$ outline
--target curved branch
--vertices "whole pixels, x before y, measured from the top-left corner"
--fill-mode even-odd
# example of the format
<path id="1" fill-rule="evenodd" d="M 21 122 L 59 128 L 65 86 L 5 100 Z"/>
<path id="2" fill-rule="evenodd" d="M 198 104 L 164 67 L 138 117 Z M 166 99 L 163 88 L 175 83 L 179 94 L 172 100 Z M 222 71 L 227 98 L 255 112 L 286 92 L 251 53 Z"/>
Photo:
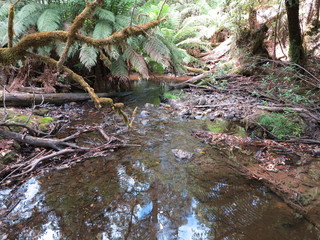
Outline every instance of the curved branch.
<path id="1" fill-rule="evenodd" d="M 99 98 L 94 91 L 94 89 L 90 87 L 90 85 L 85 81 L 83 77 L 79 75 L 74 72 L 69 68 L 63 65 L 61 66 L 61 70 L 69 74 L 70 77 L 75 81 L 80 84 L 82 88 L 88 92 L 91 98 L 94 102 L 96 108 L 100 110 L 101 106 Z M 52 66 L 55 67 L 57 66 L 58 62 L 52 58 L 44 56 L 43 56 L 33 53 L 26 52 L 26 56 L 39 60 Z M 110 99 L 112 103 L 113 105 L 112 99 Z"/>
<path id="2" fill-rule="evenodd" d="M 96 0 L 96 1 L 89 3 L 91 2 L 86 2 L 86 7 L 75 19 L 68 33 L 68 36 L 65 48 L 57 64 L 58 69 L 60 69 L 64 63 L 67 57 L 67 55 L 71 46 L 74 42 L 75 40 L 75 36 L 78 30 L 82 27 L 84 22 L 95 10 L 98 5 L 102 3 L 102 1 L 100 0 Z"/>
<path id="3" fill-rule="evenodd" d="M 0 64 L 7 65 L 15 63 L 15 62 L 24 58 L 28 49 L 34 47 L 40 47 L 48 45 L 52 42 L 58 41 L 63 42 L 67 42 L 68 36 L 68 32 L 64 31 L 51 31 L 49 32 L 42 32 L 30 34 L 21 39 L 16 45 L 11 48 L 0 48 Z M 159 20 L 150 21 L 146 23 L 135 26 L 125 28 L 118 32 L 114 33 L 110 36 L 104 39 L 96 39 L 79 34 L 75 34 L 75 40 L 81 43 L 85 43 L 99 48 L 102 47 L 113 44 L 116 44 L 128 38 L 128 37 L 135 36 L 143 34 L 147 31 L 157 26 L 162 22 L 166 20 L 166 18 L 163 18 Z"/>

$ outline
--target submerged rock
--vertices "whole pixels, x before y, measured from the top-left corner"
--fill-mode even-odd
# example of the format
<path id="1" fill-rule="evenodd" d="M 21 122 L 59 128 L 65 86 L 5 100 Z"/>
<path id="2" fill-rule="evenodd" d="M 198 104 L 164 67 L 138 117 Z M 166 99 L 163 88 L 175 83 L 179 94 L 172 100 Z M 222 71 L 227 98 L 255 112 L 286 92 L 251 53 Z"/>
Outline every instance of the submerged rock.
<path id="1" fill-rule="evenodd" d="M 144 118 L 146 118 L 151 114 L 147 111 L 143 110 L 142 112 L 141 110 L 140 116 Z"/>
<path id="2" fill-rule="evenodd" d="M 194 156 L 194 153 L 189 152 L 179 149 L 173 149 L 171 150 L 175 157 L 178 162 L 181 162 L 186 161 L 190 159 Z"/>

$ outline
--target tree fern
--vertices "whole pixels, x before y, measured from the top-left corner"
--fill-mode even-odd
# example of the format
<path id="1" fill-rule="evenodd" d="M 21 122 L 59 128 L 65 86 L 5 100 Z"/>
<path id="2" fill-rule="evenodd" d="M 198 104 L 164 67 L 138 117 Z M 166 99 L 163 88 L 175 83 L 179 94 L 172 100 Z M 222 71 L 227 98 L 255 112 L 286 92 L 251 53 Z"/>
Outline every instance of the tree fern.
<path id="1" fill-rule="evenodd" d="M 38 29 L 40 32 L 47 31 L 53 31 L 58 29 L 60 25 L 60 22 L 61 18 L 58 11 L 56 9 L 50 8 L 48 9 L 46 9 L 40 16 L 37 21 L 37 25 Z"/>
<path id="2" fill-rule="evenodd" d="M 26 5 L 20 9 L 20 10 L 16 15 L 14 27 L 15 32 L 17 36 L 21 35 L 23 33 L 32 25 L 36 25 L 39 17 L 42 13 L 45 7 L 43 5 L 31 3 L 31 4 Z"/>
<path id="3" fill-rule="evenodd" d="M 115 17 L 114 13 L 108 10 L 101 8 L 97 8 L 94 14 L 96 16 L 100 19 L 102 20 L 106 20 L 111 22 L 112 23 L 116 22 L 115 21 Z"/>
<path id="4" fill-rule="evenodd" d="M 103 20 L 101 20 L 96 23 L 92 36 L 97 39 L 105 38 L 109 36 L 113 33 L 113 28 L 109 21 Z"/>
<path id="5" fill-rule="evenodd" d="M 111 73 L 113 76 L 122 77 L 127 77 L 129 76 L 126 64 L 122 56 L 121 55 L 118 59 L 113 61 L 111 66 L 110 69 Z"/>
<path id="6" fill-rule="evenodd" d="M 4 3 L 0 8 L 0 21 L 4 21 L 7 20 L 8 12 L 8 11 L 10 4 L 8 3 Z"/>
<path id="7" fill-rule="evenodd" d="M 143 78 L 148 79 L 149 77 L 148 72 L 148 68 L 145 61 L 143 56 L 134 50 L 132 47 L 128 46 L 124 52 L 124 54 L 125 60 L 129 61 L 133 68 L 135 70 L 142 75 Z"/>
<path id="8" fill-rule="evenodd" d="M 106 53 L 110 56 L 111 59 L 115 59 L 116 60 L 120 57 L 120 53 L 119 50 L 116 45 L 109 45 L 111 46 L 107 46 L 105 49 Z"/>
<path id="9" fill-rule="evenodd" d="M 91 68 L 92 67 L 96 65 L 97 59 L 98 51 L 95 47 L 89 46 L 87 44 L 83 44 L 85 45 L 82 45 L 79 56 L 80 60 L 81 63 L 84 64 L 85 67 L 90 70 Z"/>
<path id="10" fill-rule="evenodd" d="M 2 47 L 7 44 L 8 40 L 7 29 L 7 24 L 4 22 L 0 22 L 0 47 Z"/>
<path id="11" fill-rule="evenodd" d="M 122 15 L 116 15 L 115 22 L 114 26 L 116 31 L 119 31 L 126 27 L 128 27 L 130 24 L 131 18 L 130 16 Z"/>
<path id="12" fill-rule="evenodd" d="M 143 48 L 150 57 L 150 58 L 156 62 L 163 64 L 166 68 L 167 67 L 170 65 L 169 59 L 170 61 L 170 51 L 164 43 L 155 38 L 151 38 L 147 41 L 146 41 L 143 47 Z"/>

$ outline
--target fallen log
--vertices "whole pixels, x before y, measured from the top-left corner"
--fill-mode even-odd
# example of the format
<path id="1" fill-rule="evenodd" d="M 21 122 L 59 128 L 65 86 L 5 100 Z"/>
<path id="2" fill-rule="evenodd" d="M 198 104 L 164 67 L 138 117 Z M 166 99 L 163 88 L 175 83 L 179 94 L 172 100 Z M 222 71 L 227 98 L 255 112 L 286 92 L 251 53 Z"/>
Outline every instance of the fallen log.
<path id="1" fill-rule="evenodd" d="M 35 137 L 22 134 L 9 131 L 2 129 L 0 129 L 0 136 L 5 139 L 12 139 L 18 142 L 20 142 L 39 147 L 49 148 L 57 150 L 59 150 L 63 149 L 67 147 L 71 147 L 76 149 L 87 150 L 84 148 L 78 147 L 77 145 L 70 143 L 63 141 L 65 140 L 55 139 L 50 139 Z"/>
<path id="2" fill-rule="evenodd" d="M 0 106 L 4 106 L 4 101 L 6 106 L 19 107 L 23 107 L 32 106 L 35 102 L 35 104 L 46 103 L 50 103 L 58 105 L 63 104 L 69 102 L 77 102 L 86 101 L 92 98 L 86 93 L 57 93 L 43 94 L 21 93 L 4 93 L 6 94 L 0 93 Z M 131 92 L 123 92 L 121 93 L 102 93 L 96 94 L 100 97 L 123 97 L 131 94 Z"/>

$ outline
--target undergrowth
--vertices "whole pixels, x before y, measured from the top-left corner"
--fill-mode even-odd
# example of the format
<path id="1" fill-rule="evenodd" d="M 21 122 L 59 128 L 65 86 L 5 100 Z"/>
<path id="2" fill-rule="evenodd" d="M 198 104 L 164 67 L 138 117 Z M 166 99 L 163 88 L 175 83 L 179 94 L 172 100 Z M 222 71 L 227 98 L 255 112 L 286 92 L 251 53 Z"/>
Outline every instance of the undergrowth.
<path id="1" fill-rule="evenodd" d="M 301 135 L 304 131 L 306 127 L 306 126 L 302 119 L 297 115 L 293 113 L 267 113 L 263 115 L 258 119 L 258 123 L 270 133 L 275 137 L 282 140 L 294 137 L 300 137 Z"/>

